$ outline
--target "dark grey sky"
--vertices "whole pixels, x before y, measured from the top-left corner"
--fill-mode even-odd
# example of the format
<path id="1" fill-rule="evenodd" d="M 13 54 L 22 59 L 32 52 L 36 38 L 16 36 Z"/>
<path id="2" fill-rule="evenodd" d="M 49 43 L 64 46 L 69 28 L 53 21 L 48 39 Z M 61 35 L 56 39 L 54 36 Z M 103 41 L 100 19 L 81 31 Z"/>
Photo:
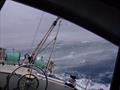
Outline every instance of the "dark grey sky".
<path id="1" fill-rule="evenodd" d="M 12 1 L 8 0 L 5 4 L 1 12 L 0 13 L 0 45 L 1 47 L 14 48 L 12 47 L 19 49 L 27 48 L 31 47 L 31 43 L 33 42 L 33 38 L 35 34 L 36 31 L 37 33 L 35 39 L 35 43 L 33 44 L 37 44 L 41 39 L 44 34 L 49 28 L 52 23 L 56 18 L 56 16 L 54 16 L 45 12 L 20 4 L 17 3 Z M 59 35 L 58 40 L 58 42 L 62 42 L 68 44 L 78 42 L 95 41 L 104 41 L 103 39 L 88 31 L 76 25 L 65 20 L 63 20 L 61 26 Z M 38 24 L 40 21 L 40 20 L 42 16 L 42 20 L 39 29 L 37 29 Z M 52 38 L 53 36 L 49 37 Z M 56 28 L 57 30 L 57 27 Z"/>

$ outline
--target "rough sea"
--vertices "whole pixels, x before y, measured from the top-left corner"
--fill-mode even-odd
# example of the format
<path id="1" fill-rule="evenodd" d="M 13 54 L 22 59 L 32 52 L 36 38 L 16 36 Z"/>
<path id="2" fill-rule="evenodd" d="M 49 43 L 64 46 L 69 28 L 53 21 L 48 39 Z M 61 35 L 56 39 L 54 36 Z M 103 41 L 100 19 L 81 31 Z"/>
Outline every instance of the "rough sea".
<path id="1" fill-rule="evenodd" d="M 81 42 L 69 44 L 57 43 L 56 47 L 54 51 L 54 54 L 51 60 L 53 60 L 55 63 L 55 70 L 54 72 L 56 76 L 63 80 L 67 80 L 68 79 L 70 74 L 74 75 L 78 78 L 76 80 L 77 82 L 77 86 L 75 87 L 79 89 L 77 90 L 84 90 L 81 88 L 87 88 L 87 90 L 109 90 L 113 72 L 116 59 L 117 55 L 118 49 L 115 45 L 111 44 L 108 42 L 99 42 L 101 41 L 95 42 L 90 42 L 84 41 L 86 42 Z M 49 47 L 42 53 L 38 57 L 43 56 L 45 61 L 47 61 L 49 56 L 50 50 L 51 52 L 51 47 Z"/>

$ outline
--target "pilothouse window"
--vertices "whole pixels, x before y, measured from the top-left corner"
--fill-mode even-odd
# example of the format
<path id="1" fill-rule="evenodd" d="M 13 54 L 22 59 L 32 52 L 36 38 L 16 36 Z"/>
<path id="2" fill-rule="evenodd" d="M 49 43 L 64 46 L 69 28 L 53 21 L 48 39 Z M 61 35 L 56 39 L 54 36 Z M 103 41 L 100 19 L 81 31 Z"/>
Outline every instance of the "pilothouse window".
<path id="1" fill-rule="evenodd" d="M 53 70 L 47 73 L 50 74 L 55 75 L 56 79 L 63 80 L 61 81 L 65 81 L 70 77 L 68 76 L 72 75 L 76 76 L 76 85 L 75 87 L 79 90 L 109 90 L 113 73 L 114 68 L 117 54 L 119 48 L 115 45 L 106 40 L 91 32 L 62 18 L 59 18 L 58 22 L 49 35 L 47 39 L 45 39 L 45 43 L 40 47 L 38 48 L 42 48 L 37 53 L 35 59 L 38 60 L 36 65 L 38 65 L 43 68 L 48 66 L 52 60 L 54 63 L 50 64 L 52 65 L 46 70 L 52 69 Z M 26 53 L 31 54 L 36 50 L 36 48 L 43 39 L 45 35 L 51 27 L 52 23 L 56 20 L 57 16 L 52 15 L 46 12 L 42 11 L 11 1 L 7 0 L 5 4 L 0 13 L 0 48 L 4 48 L 6 51 L 6 53 L 11 51 L 14 49 L 13 48 L 21 53 L 21 58 L 20 56 L 21 61 L 23 60 L 24 56 Z M 42 64 L 38 62 L 41 59 Z"/>

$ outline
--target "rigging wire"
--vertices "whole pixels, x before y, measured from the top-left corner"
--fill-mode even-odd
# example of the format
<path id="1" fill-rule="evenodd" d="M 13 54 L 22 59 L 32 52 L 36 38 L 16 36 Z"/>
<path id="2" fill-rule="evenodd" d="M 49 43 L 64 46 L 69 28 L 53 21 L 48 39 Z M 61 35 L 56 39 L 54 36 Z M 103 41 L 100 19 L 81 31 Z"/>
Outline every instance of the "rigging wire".
<path id="1" fill-rule="evenodd" d="M 54 42 L 54 39 L 51 41 L 46 45 L 45 46 L 42 50 L 41 48 L 41 52 L 40 50 L 39 54 L 43 52 L 43 50 L 44 52 L 46 48 Z"/>
<path id="2" fill-rule="evenodd" d="M 56 36 L 56 40 L 57 40 L 59 31 L 60 31 L 61 24 L 62 22 L 62 18 L 59 22 L 58 28 Z M 55 46 L 53 54 L 54 58 L 53 60 L 55 61 L 55 53 L 56 47 L 56 43 L 55 41 Z"/>
<path id="3" fill-rule="evenodd" d="M 39 50 L 39 54 L 42 52 L 50 45 L 54 42 L 55 42 L 55 37 L 57 41 L 57 38 L 59 30 L 58 31 L 57 29 L 57 33 L 53 40 L 52 40 L 46 45 L 45 46 L 43 49 L 42 48 L 40 52 Z M 59 25 L 58 29 L 60 29 L 60 23 Z M 60 20 L 59 24 L 60 22 L 61 22 Z"/>
<path id="4" fill-rule="evenodd" d="M 53 30 L 57 23 L 60 18 L 58 17 L 52 24 L 48 31 L 47 32 L 42 39 L 33 52 L 29 58 L 29 63 L 31 64 L 32 62 L 33 64 L 36 58 L 39 53 L 39 51 L 40 51 L 47 40 L 49 36 Z M 30 70 L 30 76 L 32 72 L 32 69 L 28 69 Z"/>
<path id="5" fill-rule="evenodd" d="M 37 38 L 37 34 L 39 30 L 43 19 L 44 13 L 43 11 L 40 18 L 40 19 L 35 32 L 33 36 L 33 40 L 31 44 L 30 49 L 29 48 L 28 52 L 31 52 L 35 42 L 36 36 Z"/>
<path id="6" fill-rule="evenodd" d="M 62 20 L 60 20 L 59 23 L 58 29 L 55 37 L 54 40 L 53 46 L 48 60 L 46 71 L 47 71 L 51 60 L 52 55 L 54 55 L 54 61 L 55 59 L 55 53 L 54 52 L 55 48 L 58 35 L 58 33 L 59 33 Z"/>
<path id="7" fill-rule="evenodd" d="M 41 41 L 35 51 L 37 51 L 36 53 L 36 56 L 39 52 L 43 46 L 54 28 L 56 26 L 58 20 L 60 20 L 58 18 L 53 23 L 48 31 L 45 35 Z M 38 50 L 38 51 L 37 50 Z M 34 54 L 34 53 L 33 53 Z"/>
<path id="8" fill-rule="evenodd" d="M 34 61 L 36 57 L 39 53 L 39 51 L 40 51 L 47 40 L 49 36 L 53 30 L 57 23 L 60 18 L 58 17 L 53 23 L 47 32 L 42 39 L 33 52 L 31 56 L 32 56 L 32 58 Z"/>

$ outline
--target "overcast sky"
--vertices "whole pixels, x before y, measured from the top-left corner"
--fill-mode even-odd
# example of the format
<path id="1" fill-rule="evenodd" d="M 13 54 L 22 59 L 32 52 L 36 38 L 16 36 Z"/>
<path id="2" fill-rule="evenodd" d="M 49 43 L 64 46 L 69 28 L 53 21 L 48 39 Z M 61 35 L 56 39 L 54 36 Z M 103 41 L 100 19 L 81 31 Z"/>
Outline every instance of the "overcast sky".
<path id="1" fill-rule="evenodd" d="M 52 23 L 56 18 L 56 16 L 52 15 L 42 11 L 26 6 L 15 2 L 11 1 L 8 0 L 5 4 L 0 13 L 0 47 L 10 48 L 14 48 L 13 47 L 17 49 L 30 48 L 34 38 L 36 38 L 35 39 L 34 45 L 38 45 L 37 44 L 41 39 L 45 33 L 49 28 Z M 58 42 L 69 43 L 67 44 L 78 42 L 95 41 L 104 41 L 103 39 L 88 31 L 76 25 L 65 20 L 63 20 L 60 28 L 60 32 L 58 38 Z M 57 25 L 55 29 L 59 28 L 58 27 Z M 39 24 L 40 20 L 42 22 Z M 38 27 L 39 25 L 39 29 Z M 51 37 L 53 37 L 52 35 Z"/>

